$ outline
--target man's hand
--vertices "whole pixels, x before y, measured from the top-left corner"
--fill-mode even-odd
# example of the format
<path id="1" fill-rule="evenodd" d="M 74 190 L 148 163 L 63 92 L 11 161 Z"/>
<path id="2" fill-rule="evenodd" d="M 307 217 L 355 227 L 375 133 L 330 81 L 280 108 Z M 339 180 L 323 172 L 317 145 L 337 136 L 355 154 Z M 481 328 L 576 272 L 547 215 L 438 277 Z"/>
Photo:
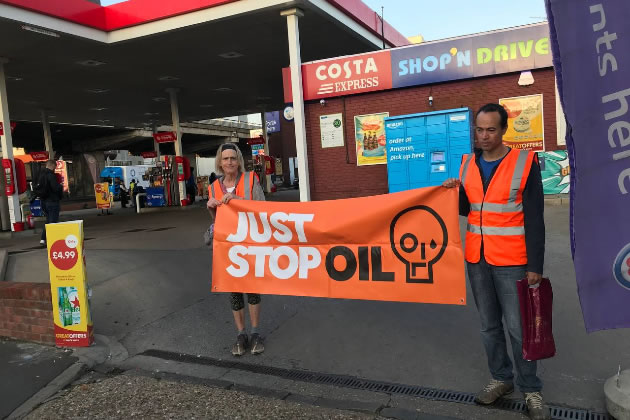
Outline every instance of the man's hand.
<path id="1" fill-rule="evenodd" d="M 528 279 L 528 283 L 530 286 L 538 284 L 542 281 L 542 274 L 531 272 L 526 272 L 527 277 Z"/>
<path id="2" fill-rule="evenodd" d="M 207 203 L 207 209 L 210 210 L 214 210 L 218 207 L 217 206 L 221 205 L 221 202 L 216 199 L 211 197 L 209 199 Z"/>
<path id="3" fill-rule="evenodd" d="M 457 178 L 449 178 L 443 182 L 442 186 L 446 188 L 453 188 L 458 187 L 461 185 L 461 181 Z"/>

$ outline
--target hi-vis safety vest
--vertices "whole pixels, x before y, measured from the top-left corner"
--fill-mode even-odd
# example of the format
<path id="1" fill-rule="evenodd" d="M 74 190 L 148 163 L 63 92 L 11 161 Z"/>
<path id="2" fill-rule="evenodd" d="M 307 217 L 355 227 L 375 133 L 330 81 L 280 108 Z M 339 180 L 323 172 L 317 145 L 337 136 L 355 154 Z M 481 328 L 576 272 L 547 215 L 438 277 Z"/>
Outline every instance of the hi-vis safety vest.
<path id="1" fill-rule="evenodd" d="M 474 154 L 464 155 L 460 171 L 460 178 L 470 204 L 466 237 L 465 254 L 466 261 L 477 264 L 480 260 L 482 244 L 484 257 L 489 264 L 497 266 L 526 265 L 527 261 L 522 194 L 535 157 L 534 152 L 511 149 L 498 166 L 485 193 L 484 193 L 482 177 Z"/>
<path id="2" fill-rule="evenodd" d="M 255 172 L 246 172 L 241 174 L 240 178 L 233 193 L 241 197 L 243 197 L 247 200 L 251 200 L 253 195 L 253 190 L 255 179 Z M 208 187 L 209 196 L 216 199 L 220 201 L 223 198 L 224 194 L 219 184 L 220 180 L 218 179 Z"/>

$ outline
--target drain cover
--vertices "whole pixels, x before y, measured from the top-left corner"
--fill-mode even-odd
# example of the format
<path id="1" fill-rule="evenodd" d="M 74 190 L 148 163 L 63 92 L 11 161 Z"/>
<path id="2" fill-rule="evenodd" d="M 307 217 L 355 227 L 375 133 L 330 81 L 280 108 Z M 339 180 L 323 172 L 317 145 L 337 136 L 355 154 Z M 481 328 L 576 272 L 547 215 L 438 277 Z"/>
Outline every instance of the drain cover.
<path id="1" fill-rule="evenodd" d="M 416 397 L 432 400 L 474 405 L 475 394 L 456 391 L 436 389 L 417 386 L 376 381 L 348 376 L 321 373 L 251 364 L 235 361 L 222 360 L 152 349 L 141 353 L 141 355 L 194 364 L 208 365 L 270 375 L 286 379 L 319 384 L 332 385 L 340 387 Z M 563 420 L 615 420 L 606 414 L 596 413 L 582 409 L 554 406 L 550 406 L 552 419 Z M 508 411 L 525 412 L 527 407 L 524 402 L 519 400 L 501 399 L 494 404 L 495 408 Z"/>

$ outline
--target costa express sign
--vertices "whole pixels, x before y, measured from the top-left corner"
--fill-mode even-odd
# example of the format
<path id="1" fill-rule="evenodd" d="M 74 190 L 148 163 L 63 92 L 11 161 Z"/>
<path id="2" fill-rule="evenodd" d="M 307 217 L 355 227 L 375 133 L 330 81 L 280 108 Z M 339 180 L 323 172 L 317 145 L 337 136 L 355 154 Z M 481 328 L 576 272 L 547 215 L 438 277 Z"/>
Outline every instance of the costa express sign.
<path id="1" fill-rule="evenodd" d="M 212 287 L 215 292 L 247 292 L 269 294 L 465 305 L 466 291 L 462 245 L 459 233 L 458 192 L 454 189 L 431 187 L 384 195 L 340 200 L 303 203 L 283 203 L 234 200 L 218 209 L 214 233 Z M 370 213 L 356 210 L 370 208 Z"/>
<path id="2" fill-rule="evenodd" d="M 506 30 L 490 32 L 484 34 L 391 49 L 389 50 L 303 64 L 302 69 L 305 101 L 330 97 L 427 84 L 542 68 L 552 67 L 552 57 L 549 45 L 549 30 L 547 24 L 537 24 Z M 289 68 L 284 68 L 283 73 L 286 102 L 292 102 L 291 80 Z"/>
<path id="3" fill-rule="evenodd" d="M 304 99 L 309 100 L 389 89 L 392 87 L 391 59 L 389 50 L 375 53 L 364 54 L 305 64 L 302 66 Z M 292 94 L 290 80 L 290 68 L 284 68 L 283 73 L 285 92 L 285 102 L 292 102 Z"/>

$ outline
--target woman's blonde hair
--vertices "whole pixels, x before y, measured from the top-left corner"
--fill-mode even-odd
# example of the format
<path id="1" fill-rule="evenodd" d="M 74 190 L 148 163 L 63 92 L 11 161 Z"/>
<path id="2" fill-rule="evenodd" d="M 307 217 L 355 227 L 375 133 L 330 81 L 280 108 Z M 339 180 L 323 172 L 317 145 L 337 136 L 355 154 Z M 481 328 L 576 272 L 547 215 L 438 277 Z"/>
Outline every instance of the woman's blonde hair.
<path id="1" fill-rule="evenodd" d="M 215 162 L 215 172 L 220 175 L 224 175 L 223 171 L 221 167 L 222 155 L 223 150 L 233 150 L 236 152 L 239 165 L 239 173 L 245 173 L 245 167 L 243 155 L 237 145 L 233 143 L 224 143 L 218 148 L 216 157 Z"/>

